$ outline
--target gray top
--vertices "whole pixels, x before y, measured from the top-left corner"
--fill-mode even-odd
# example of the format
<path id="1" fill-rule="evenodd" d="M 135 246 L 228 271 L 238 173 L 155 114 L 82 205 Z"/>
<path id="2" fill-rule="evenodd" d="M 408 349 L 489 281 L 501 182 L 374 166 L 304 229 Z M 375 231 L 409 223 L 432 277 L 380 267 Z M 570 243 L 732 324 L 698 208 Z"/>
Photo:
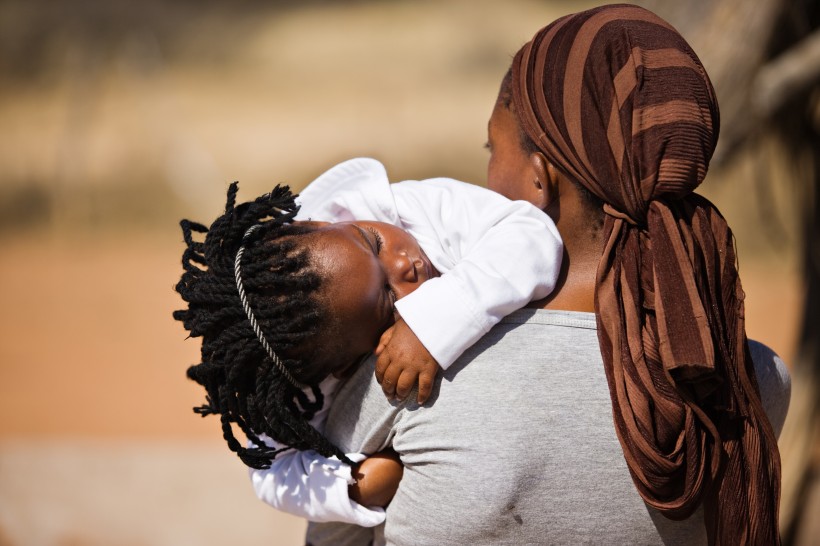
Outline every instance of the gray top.
<path id="1" fill-rule="evenodd" d="M 376 543 L 424 545 L 459 544 L 706 544 L 705 530 L 700 511 L 684 522 L 672 522 L 646 506 L 635 490 L 613 427 L 610 397 L 600 353 L 594 313 L 523 309 L 510 315 L 470 349 L 438 379 L 432 398 L 421 408 L 414 402 L 389 404 L 373 376 L 373 364 L 362 366 L 337 394 L 325 432 L 343 451 L 372 453 L 392 444 L 405 465 L 404 475 L 384 525 L 371 530 L 337 523 L 310 524 L 307 541 L 314 546 Z M 767 414 L 779 435 L 788 407 L 791 382 L 785 365 L 769 348 L 752 341 L 751 347 Z"/>

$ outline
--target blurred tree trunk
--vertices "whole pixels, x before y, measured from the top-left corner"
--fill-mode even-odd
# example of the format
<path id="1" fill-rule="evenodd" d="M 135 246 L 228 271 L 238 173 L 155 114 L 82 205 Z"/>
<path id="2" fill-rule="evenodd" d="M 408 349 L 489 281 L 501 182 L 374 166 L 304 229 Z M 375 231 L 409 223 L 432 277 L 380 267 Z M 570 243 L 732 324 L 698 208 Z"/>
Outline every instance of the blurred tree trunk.
<path id="1" fill-rule="evenodd" d="M 797 197 L 792 209 L 800 218 L 801 253 L 806 296 L 796 362 L 790 363 L 793 389 L 790 410 L 780 442 L 783 467 L 783 495 L 781 505 L 781 525 L 785 545 L 814 539 L 820 535 L 817 519 L 820 487 L 820 338 L 817 334 L 820 326 L 820 3 L 816 0 L 694 0 L 685 3 L 671 0 L 643 0 L 641 4 L 668 20 L 684 35 L 698 53 L 717 91 L 721 114 L 721 135 L 711 166 L 719 167 L 744 155 L 751 155 L 761 162 L 770 157 L 760 153 L 765 143 L 776 142 L 786 156 L 780 164 L 790 166 Z M 755 190 L 768 193 L 770 181 L 763 179 Z M 816 504 L 810 504 L 813 489 Z M 765 164 L 757 171 L 766 172 Z"/>

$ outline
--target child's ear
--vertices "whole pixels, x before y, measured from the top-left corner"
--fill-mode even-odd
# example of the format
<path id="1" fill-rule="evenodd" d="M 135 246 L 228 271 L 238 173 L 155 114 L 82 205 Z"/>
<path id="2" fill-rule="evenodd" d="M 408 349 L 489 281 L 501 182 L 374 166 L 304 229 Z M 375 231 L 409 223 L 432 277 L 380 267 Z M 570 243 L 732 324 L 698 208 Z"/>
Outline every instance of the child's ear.
<path id="1" fill-rule="evenodd" d="M 544 211 L 553 199 L 556 191 L 556 172 L 554 168 L 546 159 L 542 153 L 535 152 L 530 155 L 531 164 L 535 178 L 533 181 L 533 192 L 534 198 L 529 201 Z"/>

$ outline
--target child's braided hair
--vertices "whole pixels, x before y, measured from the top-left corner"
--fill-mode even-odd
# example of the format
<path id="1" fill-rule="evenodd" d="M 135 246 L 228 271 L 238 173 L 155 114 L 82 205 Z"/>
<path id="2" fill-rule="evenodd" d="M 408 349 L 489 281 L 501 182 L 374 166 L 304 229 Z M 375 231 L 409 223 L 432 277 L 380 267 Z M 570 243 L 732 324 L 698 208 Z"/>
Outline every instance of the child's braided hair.
<path id="1" fill-rule="evenodd" d="M 253 201 L 235 205 L 238 183 L 232 183 L 228 190 L 225 213 L 214 221 L 210 228 L 187 220 L 181 222 L 186 247 L 182 259 L 184 272 L 176 288 L 188 307 L 173 314 L 194 337 L 202 337 L 201 362 L 188 368 L 188 377 L 205 387 L 207 403 L 193 410 L 200 415 L 219 414 L 223 435 L 229 447 L 250 467 L 265 469 L 280 450 L 267 447 L 257 435 L 264 434 L 280 443 L 300 450 L 313 449 L 325 456 L 336 456 L 349 463 L 343 453 L 310 425 L 309 421 L 324 402 L 318 383 L 326 374 L 321 370 L 311 368 L 312 355 L 316 354 L 320 329 L 329 312 L 316 295 L 322 280 L 311 264 L 310 253 L 303 243 L 316 227 L 292 222 L 299 208 L 288 186 L 280 186 Z M 239 295 L 235 273 L 235 262 L 241 246 L 241 278 L 246 298 L 266 340 L 292 378 L 278 368 L 254 331 Z M 234 436 L 234 425 L 258 447 L 247 448 Z M 206 233 L 204 242 L 194 241 L 194 233 Z M 313 401 L 295 381 L 312 390 Z"/>

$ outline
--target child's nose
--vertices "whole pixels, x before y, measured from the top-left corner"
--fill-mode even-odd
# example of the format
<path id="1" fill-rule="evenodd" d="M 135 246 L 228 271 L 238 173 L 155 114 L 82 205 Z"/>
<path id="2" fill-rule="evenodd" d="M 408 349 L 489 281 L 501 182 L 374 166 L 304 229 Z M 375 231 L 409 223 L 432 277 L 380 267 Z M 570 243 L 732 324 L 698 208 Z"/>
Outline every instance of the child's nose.
<path id="1" fill-rule="evenodd" d="M 394 259 L 395 261 L 394 274 L 397 281 L 406 282 L 414 283 L 418 281 L 418 268 L 422 265 L 420 260 L 409 257 L 405 251 L 401 251 L 396 254 Z"/>

